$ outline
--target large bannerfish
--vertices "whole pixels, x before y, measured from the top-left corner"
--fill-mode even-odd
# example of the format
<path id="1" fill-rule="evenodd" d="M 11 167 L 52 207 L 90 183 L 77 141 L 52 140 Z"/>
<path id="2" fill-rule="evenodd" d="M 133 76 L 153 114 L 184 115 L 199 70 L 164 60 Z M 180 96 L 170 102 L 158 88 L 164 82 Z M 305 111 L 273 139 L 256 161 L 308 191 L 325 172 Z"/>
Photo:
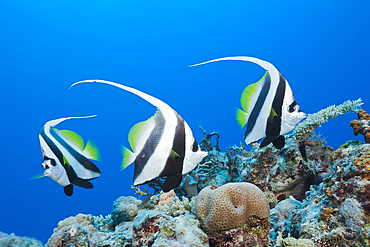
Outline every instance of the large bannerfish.
<path id="1" fill-rule="evenodd" d="M 67 130 L 58 130 L 53 127 L 66 120 L 71 119 L 95 117 L 94 116 L 78 117 L 68 117 L 49 121 L 39 129 L 39 136 L 43 160 L 44 176 L 48 177 L 60 185 L 64 187 L 64 191 L 67 196 L 71 196 L 73 193 L 73 185 L 89 189 L 93 188 L 93 185 L 88 181 L 99 177 L 101 174 L 97 166 L 92 163 L 89 159 L 100 161 L 101 159 L 100 152 L 92 140 L 90 138 L 84 148 L 83 140 L 77 133 Z"/>
<path id="2" fill-rule="evenodd" d="M 285 140 L 283 136 L 293 130 L 296 125 L 307 116 L 299 108 L 294 98 L 293 93 L 287 81 L 283 76 L 271 63 L 253 57 L 238 56 L 234 57 L 228 57 L 216 59 L 193 65 L 191 66 L 196 66 L 212 62 L 231 60 L 247 61 L 255 63 L 267 70 L 264 76 L 257 82 L 247 86 L 244 90 L 241 97 L 241 105 L 243 110 L 237 109 L 236 114 L 237 120 L 242 129 L 248 121 L 246 132 L 244 138 L 246 143 L 249 144 L 256 142 L 266 137 L 260 144 L 261 148 L 266 146 L 272 142 L 275 147 L 281 149 L 285 144 Z"/>
<path id="3" fill-rule="evenodd" d="M 160 100 L 136 89 L 112 82 L 103 80 L 85 80 L 74 83 L 71 87 L 77 84 L 84 83 L 99 83 L 108 84 L 130 92 L 142 98 L 158 108 L 154 116 L 145 121 L 138 123 L 131 128 L 129 132 L 128 138 L 132 151 L 125 147 L 122 148 L 123 159 L 122 164 L 122 170 L 135 161 L 134 179 L 133 177 L 134 186 L 141 185 L 159 177 L 166 177 L 162 188 L 164 192 L 170 191 L 172 189 L 178 187 L 181 182 L 182 175 L 187 173 L 194 169 L 197 165 L 208 153 L 201 150 L 194 138 L 191 129 L 181 116 L 167 104 Z"/>

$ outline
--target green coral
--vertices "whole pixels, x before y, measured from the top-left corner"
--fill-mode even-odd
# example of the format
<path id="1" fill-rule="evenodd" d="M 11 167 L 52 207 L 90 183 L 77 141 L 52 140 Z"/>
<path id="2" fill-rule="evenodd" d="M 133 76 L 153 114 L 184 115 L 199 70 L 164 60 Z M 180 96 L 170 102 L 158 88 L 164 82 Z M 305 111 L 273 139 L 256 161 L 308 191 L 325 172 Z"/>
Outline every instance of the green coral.
<path id="1" fill-rule="evenodd" d="M 309 139 L 313 135 L 314 131 L 329 119 L 342 115 L 346 113 L 354 112 L 358 111 L 363 103 L 361 99 L 353 101 L 349 100 L 338 106 L 333 105 L 319 111 L 319 112 L 312 114 L 308 114 L 306 120 L 301 123 L 297 125 L 293 132 L 293 134 L 298 141 L 303 141 Z"/>

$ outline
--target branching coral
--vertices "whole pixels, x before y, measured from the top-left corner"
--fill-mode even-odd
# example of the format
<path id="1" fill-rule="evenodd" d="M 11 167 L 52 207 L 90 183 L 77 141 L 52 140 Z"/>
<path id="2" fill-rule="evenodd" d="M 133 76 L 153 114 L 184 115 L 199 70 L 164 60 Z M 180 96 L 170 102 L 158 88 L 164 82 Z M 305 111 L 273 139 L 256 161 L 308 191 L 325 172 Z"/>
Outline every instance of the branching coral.
<path id="1" fill-rule="evenodd" d="M 356 120 L 351 121 L 350 126 L 351 127 L 353 128 L 354 134 L 356 136 L 359 134 L 363 135 L 366 143 L 370 143 L 370 115 L 366 113 L 367 112 L 361 109 L 357 112 L 358 119 L 360 119 L 360 121 Z"/>
<path id="2" fill-rule="evenodd" d="M 219 141 L 218 141 L 220 136 L 218 132 L 213 131 L 212 133 L 208 134 L 206 132 L 201 126 L 199 126 L 200 128 L 203 132 L 203 137 L 200 144 L 199 144 L 202 150 L 209 151 L 215 150 L 220 151 L 221 151 L 219 147 Z M 212 145 L 211 140 L 211 138 L 212 136 L 216 136 L 216 144 L 214 145 Z"/>
<path id="3" fill-rule="evenodd" d="M 166 193 L 161 192 L 161 194 L 154 196 L 152 196 L 150 200 L 154 203 L 158 202 L 158 204 L 155 209 L 162 212 L 172 216 L 174 217 L 188 213 L 193 213 L 194 211 L 195 201 L 195 197 L 194 196 L 190 202 L 188 198 L 183 196 L 181 201 L 180 198 L 176 196 L 175 192 L 171 191 Z"/>
<path id="4" fill-rule="evenodd" d="M 349 100 L 338 106 L 333 105 L 321 110 L 318 112 L 313 114 L 309 114 L 305 121 L 297 125 L 293 132 L 293 134 L 298 141 L 303 141 L 309 139 L 313 134 L 316 128 L 320 127 L 324 123 L 330 119 L 342 115 L 346 113 L 354 112 L 358 111 L 363 103 L 361 99 L 353 101 Z"/>

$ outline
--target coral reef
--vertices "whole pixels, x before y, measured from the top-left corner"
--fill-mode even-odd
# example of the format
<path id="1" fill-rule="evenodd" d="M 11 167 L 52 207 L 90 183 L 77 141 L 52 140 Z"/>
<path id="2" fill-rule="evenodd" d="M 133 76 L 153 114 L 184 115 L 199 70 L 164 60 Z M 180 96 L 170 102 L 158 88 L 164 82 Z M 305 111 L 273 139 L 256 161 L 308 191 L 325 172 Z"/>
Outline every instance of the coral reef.
<path id="1" fill-rule="evenodd" d="M 68 218 L 60 222 L 45 246 L 61 247 L 68 246 L 104 246 L 108 247 L 119 246 L 184 246 L 204 247 L 209 246 L 207 236 L 199 227 L 199 222 L 194 215 L 189 213 L 194 202 L 191 202 L 186 198 L 181 201 L 177 196 L 173 196 L 170 202 L 170 207 L 166 204 L 162 205 L 158 205 L 160 194 L 144 202 L 133 197 L 119 197 L 114 203 L 112 214 L 105 217 L 80 214 L 76 216 Z"/>
<path id="2" fill-rule="evenodd" d="M 291 225 L 290 234 L 294 237 L 311 239 L 317 246 L 366 246 L 369 242 L 369 232 L 365 225 L 369 223 L 370 209 L 370 144 L 365 144 L 355 141 L 351 141 L 340 146 L 332 155 L 331 160 L 333 164 L 329 173 L 322 183 L 312 186 L 308 192 L 305 200 L 303 200 L 301 209 L 297 208 L 291 217 Z"/>
<path id="3" fill-rule="evenodd" d="M 119 224 L 124 221 L 132 221 L 133 219 L 139 212 L 137 205 L 141 204 L 141 200 L 136 199 L 135 197 L 130 196 L 126 197 L 122 196 L 117 199 L 116 200 L 113 205 L 112 214 L 113 225 L 115 226 Z"/>
<path id="4" fill-rule="evenodd" d="M 23 237 L 16 236 L 14 233 L 8 234 L 4 233 L 0 231 L 0 246 L 5 246 L 3 247 L 11 246 L 18 247 L 16 246 L 23 247 L 43 247 L 43 245 L 40 241 L 33 238 Z"/>
<path id="5" fill-rule="evenodd" d="M 342 115 L 346 113 L 354 112 L 358 111 L 363 103 L 361 99 L 357 99 L 359 100 L 351 101 L 349 100 L 338 106 L 333 105 L 319 111 L 319 112 L 312 114 L 308 114 L 307 119 L 302 122 L 295 127 L 293 134 L 298 141 L 303 141 L 309 139 L 313 135 L 314 131 L 324 123 L 328 121 L 328 119 L 336 117 Z"/>
<path id="6" fill-rule="evenodd" d="M 197 187 L 198 191 L 212 184 L 219 186 L 232 182 L 249 182 L 255 184 L 264 191 L 272 208 L 280 201 L 292 195 L 299 200 L 303 199 L 307 190 L 311 184 L 318 184 L 326 176 L 331 164 L 329 161 L 333 148 L 325 146 L 323 140 L 308 140 L 300 143 L 305 149 L 306 157 L 302 157 L 299 145 L 293 136 L 286 137 L 286 144 L 283 149 L 279 150 L 270 145 L 262 149 L 257 146 L 252 147 L 251 151 L 246 151 L 243 145 L 230 147 L 227 152 L 211 151 L 202 164 L 200 164 L 192 174 L 187 174 L 197 181 Z M 178 190 L 181 196 L 181 187 Z M 182 192 L 183 196 L 188 194 Z"/>
<path id="7" fill-rule="evenodd" d="M 348 141 L 335 150 L 328 146 L 321 137 L 313 134 L 314 130 L 330 118 L 358 109 L 362 103 L 358 100 L 346 102 L 338 107 L 332 106 L 308 117 L 294 133 L 286 136 L 286 144 L 280 151 L 271 145 L 261 148 L 255 144 L 249 152 L 242 146 L 232 146 L 225 152 L 221 152 L 218 145 L 219 132 L 208 134 L 203 130 L 204 137 L 200 145 L 210 153 L 198 167 L 183 177 L 180 187 L 169 193 L 160 192 L 161 180 L 152 180 L 149 185 L 154 189 L 153 195 L 142 191 L 136 186 L 135 193 L 148 197 L 143 201 L 132 197 L 120 197 L 114 203 L 111 215 L 104 216 L 78 215 L 61 221 L 46 246 L 181 246 L 268 246 L 281 247 L 286 246 L 319 247 L 334 246 L 370 246 L 370 144 L 356 141 Z M 243 182 L 251 183 L 259 192 L 260 198 L 264 198 L 263 206 L 251 205 L 264 212 L 254 214 L 248 211 L 247 195 L 234 184 L 247 184 Z M 367 135 L 370 116 L 361 110 L 357 113 L 361 121 L 354 120 L 352 125 L 355 134 Z M 216 136 L 215 146 L 210 140 Z"/>
<path id="8" fill-rule="evenodd" d="M 158 204 L 156 203 L 155 202 L 156 205 L 154 209 L 162 212 L 174 217 L 188 213 L 194 213 L 195 209 L 195 197 L 194 197 L 190 200 L 186 197 L 182 197 L 182 200 L 179 199 L 174 192 L 170 198 L 167 198 L 167 194 L 164 198 L 171 199 L 164 203 L 162 202 L 160 198 L 165 194 L 171 193 L 169 192 L 165 193 L 161 192 L 159 195 L 159 200 Z M 151 200 L 157 200 L 158 196 L 152 196 Z"/>
<path id="9" fill-rule="evenodd" d="M 264 219 L 260 219 L 254 216 L 251 216 L 246 219 L 244 224 L 240 227 L 225 231 L 211 231 L 204 229 L 209 239 L 210 246 L 225 247 L 232 247 L 236 246 L 241 247 L 247 247 L 252 246 L 261 247 L 265 247 L 269 246 L 269 231 L 270 225 L 268 217 Z"/>
<path id="10" fill-rule="evenodd" d="M 294 238 L 290 237 L 285 239 L 282 242 L 282 246 L 285 247 L 316 247 L 316 246 L 311 240 L 305 239 L 298 239 L 298 240 Z"/>
<path id="11" fill-rule="evenodd" d="M 366 113 L 367 112 L 361 109 L 357 112 L 358 119 L 361 121 L 355 120 L 351 121 L 350 126 L 351 127 L 353 128 L 354 134 L 356 136 L 359 134 L 363 135 L 366 143 L 370 143 L 370 115 Z"/>
<path id="12" fill-rule="evenodd" d="M 165 204 L 168 204 L 166 205 L 170 206 L 170 203 L 173 197 L 174 198 L 176 196 L 176 192 L 175 194 L 174 190 L 170 190 L 169 192 L 163 193 L 160 194 L 159 200 L 158 204 L 162 206 Z"/>
<path id="13" fill-rule="evenodd" d="M 269 205 L 266 197 L 262 191 L 256 186 L 250 183 L 229 183 L 219 187 L 213 186 L 209 186 L 203 189 L 198 195 L 196 203 L 196 214 L 200 219 L 208 230 L 228 230 L 242 225 L 251 216 L 256 216 L 261 219 L 268 218 L 270 213 Z"/>

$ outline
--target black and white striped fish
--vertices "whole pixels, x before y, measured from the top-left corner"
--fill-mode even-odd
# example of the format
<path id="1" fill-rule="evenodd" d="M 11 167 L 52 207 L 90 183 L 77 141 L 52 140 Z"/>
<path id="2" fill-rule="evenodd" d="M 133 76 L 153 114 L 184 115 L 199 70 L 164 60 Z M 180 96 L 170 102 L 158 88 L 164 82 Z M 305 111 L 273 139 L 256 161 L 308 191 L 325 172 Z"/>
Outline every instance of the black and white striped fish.
<path id="1" fill-rule="evenodd" d="M 276 148 L 281 148 L 286 144 L 283 135 L 293 130 L 296 125 L 307 115 L 300 111 L 298 106 L 295 100 L 291 89 L 288 83 L 281 73 L 270 63 L 253 57 L 238 56 L 236 57 L 228 57 L 216 59 L 194 65 L 194 66 L 217 61 L 234 60 L 247 61 L 255 63 L 261 66 L 267 71 L 260 81 L 246 87 L 243 92 L 241 98 L 241 103 L 243 110 L 237 109 L 236 114 L 237 121 L 242 128 L 248 123 L 244 138 L 246 143 L 249 144 L 256 142 L 266 137 L 261 143 L 260 148 L 264 147 L 272 142 Z"/>
<path id="2" fill-rule="evenodd" d="M 135 162 L 134 179 L 133 177 L 134 185 L 140 185 L 159 177 L 166 177 L 163 187 L 164 193 L 179 186 L 182 178 L 182 174 L 186 174 L 196 167 L 197 165 L 208 153 L 201 150 L 194 138 L 191 129 L 179 114 L 168 105 L 162 101 L 154 97 L 135 89 L 113 82 L 102 80 L 85 80 L 74 83 L 71 87 L 79 83 L 94 82 L 108 84 L 128 91 L 142 98 L 158 108 L 154 116 L 143 122 L 139 122 L 131 128 L 128 137 L 132 151 L 125 147 L 122 148 L 123 158 L 122 165 L 122 169 L 126 168 L 129 164 Z"/>
<path id="3" fill-rule="evenodd" d="M 100 161 L 101 159 L 100 152 L 94 143 L 89 139 L 85 147 L 82 138 L 74 132 L 67 130 L 58 130 L 53 127 L 67 119 L 87 118 L 95 116 L 77 117 L 67 117 L 49 121 L 40 128 L 39 135 L 40 142 L 43 159 L 44 176 L 48 177 L 60 185 L 64 187 L 64 191 L 67 196 L 71 196 L 73 193 L 73 185 L 79 186 L 85 188 L 91 189 L 93 186 L 89 181 L 100 176 L 100 171 L 89 159 Z"/>

